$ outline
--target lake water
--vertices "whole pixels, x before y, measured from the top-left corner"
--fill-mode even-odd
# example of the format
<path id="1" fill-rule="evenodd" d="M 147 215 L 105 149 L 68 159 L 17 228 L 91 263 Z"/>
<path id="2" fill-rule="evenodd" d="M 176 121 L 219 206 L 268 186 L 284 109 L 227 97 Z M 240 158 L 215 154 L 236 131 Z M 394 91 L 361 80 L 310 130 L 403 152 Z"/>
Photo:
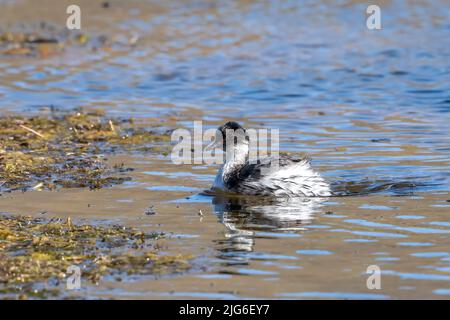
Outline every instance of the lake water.
<path id="1" fill-rule="evenodd" d="M 213 128 L 229 120 L 236 120 L 250 128 L 280 129 L 280 150 L 288 152 L 307 152 L 313 159 L 313 166 L 331 181 L 358 184 L 374 187 L 387 184 L 394 186 L 368 195 L 257 204 L 250 199 L 226 199 L 198 194 L 211 186 L 218 166 L 196 165 L 174 165 L 169 157 L 140 154 L 118 154 L 110 157 L 111 163 L 122 162 L 136 169 L 129 183 L 93 192 L 81 189 L 4 194 L 0 199 L 1 211 L 24 214 L 37 214 L 46 210 L 49 216 L 70 216 L 83 221 L 112 221 L 141 228 L 167 232 L 170 236 L 164 240 L 169 251 L 194 254 L 194 270 L 182 275 L 158 278 L 133 277 L 120 283 L 107 278 L 97 286 L 87 284 L 76 294 L 83 297 L 128 298 L 228 298 L 350 299 L 419 298 L 448 299 L 450 295 L 450 53 L 450 6 L 448 1 L 385 1 L 381 3 L 382 30 L 366 29 L 366 4 L 355 1 L 282 1 L 234 1 L 220 4 L 216 1 L 110 2 L 110 8 L 102 8 L 99 1 L 80 1 L 83 17 L 83 32 L 96 35 L 105 34 L 117 43 L 108 50 L 91 51 L 84 48 L 68 48 L 63 54 L 42 58 L 0 56 L 0 107 L 3 112 L 38 113 L 50 105 L 69 110 L 80 106 L 104 109 L 108 115 L 150 119 L 177 117 L 180 126 L 192 127 L 194 121 L 202 120 L 205 128 Z M 31 1 L 1 1 L 0 30 L 44 21 L 64 26 L 68 1 L 42 0 L 39 7 Z M 368 265 L 378 265 L 382 272 L 381 290 L 369 290 L 366 285 Z M 147 216 L 142 212 L 151 204 L 158 214 Z M 138 39 L 135 46 L 123 46 L 130 39 Z"/>

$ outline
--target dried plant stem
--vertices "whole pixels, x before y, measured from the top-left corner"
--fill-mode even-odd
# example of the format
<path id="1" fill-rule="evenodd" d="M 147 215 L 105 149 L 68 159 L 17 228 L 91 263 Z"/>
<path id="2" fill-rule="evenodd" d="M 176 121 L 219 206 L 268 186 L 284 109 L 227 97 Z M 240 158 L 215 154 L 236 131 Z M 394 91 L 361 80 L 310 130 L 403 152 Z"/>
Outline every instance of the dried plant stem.
<path id="1" fill-rule="evenodd" d="M 24 129 L 44 139 L 46 138 L 40 133 L 34 130 L 33 129 L 21 124 L 19 126 Z"/>
<path id="2" fill-rule="evenodd" d="M 116 133 L 116 130 L 114 125 L 112 121 L 110 120 L 109 119 L 109 124 L 112 132 Z"/>

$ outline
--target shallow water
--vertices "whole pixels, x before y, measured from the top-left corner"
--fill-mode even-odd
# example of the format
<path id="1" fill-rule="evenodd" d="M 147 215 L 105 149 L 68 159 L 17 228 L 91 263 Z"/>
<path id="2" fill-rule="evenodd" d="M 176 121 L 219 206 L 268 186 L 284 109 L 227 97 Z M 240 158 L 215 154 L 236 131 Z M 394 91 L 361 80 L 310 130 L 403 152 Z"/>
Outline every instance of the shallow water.
<path id="1" fill-rule="evenodd" d="M 320 299 L 449 298 L 450 276 L 450 146 L 450 96 L 450 54 L 448 48 L 450 7 L 447 1 L 392 1 L 381 5 L 383 30 L 369 32 L 365 25 L 365 5 L 350 1 L 307 1 L 301 4 L 290 0 L 277 5 L 268 1 L 239 1 L 219 5 L 211 1 L 190 1 L 182 5 L 174 1 L 121 3 L 112 1 L 109 9 L 102 9 L 97 2 L 81 1 L 81 7 L 96 15 L 86 14 L 85 32 L 104 33 L 121 41 L 131 35 L 140 37 L 135 48 L 114 47 L 110 50 L 88 51 L 82 48 L 68 48 L 64 54 L 43 59 L 0 57 L 0 106 L 3 111 L 42 113 L 49 104 L 65 110 L 80 106 L 105 109 L 109 115 L 157 118 L 176 116 L 182 119 L 180 125 L 191 127 L 193 120 L 202 120 L 205 128 L 217 126 L 227 120 L 238 120 L 248 127 L 280 129 L 280 151 L 310 153 L 313 165 L 332 181 L 374 188 L 387 184 L 416 185 L 404 188 L 383 188 L 380 192 L 357 196 L 262 203 L 250 199 L 214 197 L 199 194 L 211 184 L 218 167 L 202 165 L 174 165 L 167 156 L 117 155 L 109 159 L 136 168 L 132 182 L 101 191 L 73 190 L 3 194 L 0 198 L 0 211 L 37 215 L 45 210 L 48 216 L 71 216 L 80 219 L 113 221 L 146 229 L 168 232 L 171 236 L 165 240 L 169 251 L 194 253 L 194 271 L 183 275 L 158 279 L 137 277 L 120 282 L 105 278 L 98 287 L 83 283 L 83 290 L 72 294 L 90 297 L 139 298 L 267 298 Z M 31 1 L 5 2 L 1 15 L 2 29 L 22 19 L 63 23 L 66 2 L 45 0 L 50 10 L 33 12 Z M 366 267 L 376 264 L 382 269 L 382 290 L 368 290 Z M 143 213 L 149 205 L 154 205 L 157 215 L 148 216 Z"/>

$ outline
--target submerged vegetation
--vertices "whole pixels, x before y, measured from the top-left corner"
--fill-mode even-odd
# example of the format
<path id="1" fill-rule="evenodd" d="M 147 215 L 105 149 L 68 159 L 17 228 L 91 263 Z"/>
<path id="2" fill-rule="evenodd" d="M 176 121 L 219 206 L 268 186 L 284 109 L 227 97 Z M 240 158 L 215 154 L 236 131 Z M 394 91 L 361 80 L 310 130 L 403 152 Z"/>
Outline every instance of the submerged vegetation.
<path id="1" fill-rule="evenodd" d="M 86 50 L 96 51 L 100 49 L 109 50 L 113 48 L 130 48 L 136 46 L 139 39 L 136 36 L 129 38 L 123 36 L 119 37 L 118 35 L 111 38 L 104 34 L 96 35 L 83 33 L 76 30 L 69 30 L 60 26 L 46 22 L 30 24 L 25 26 L 21 25 L 11 30 L 0 31 L 0 57 L 20 57 L 45 58 L 63 53 L 67 48 L 82 48 Z"/>
<path id="2" fill-rule="evenodd" d="M 94 189 L 121 183 L 130 179 L 124 174 L 132 169 L 126 168 L 122 165 L 108 166 L 105 160 L 105 153 L 129 150 L 151 151 L 166 154 L 168 150 L 160 143 L 171 140 L 168 132 L 157 131 L 158 124 L 151 124 L 151 129 L 140 128 L 130 119 L 107 119 L 102 111 L 86 113 L 80 112 L 61 114 L 53 113 L 49 116 L 35 116 L 27 117 L 15 115 L 11 116 L 4 116 L 0 118 L 0 191 L 27 190 L 31 188 L 38 189 L 54 189 L 60 187 L 86 187 Z"/>
<path id="3" fill-rule="evenodd" d="M 107 40 L 107 38 L 103 36 L 93 40 L 89 36 L 80 33 L 75 35 L 65 32 L 54 33 L 54 28 L 48 28 L 45 24 L 37 30 L 40 32 L 13 32 L 9 31 L 0 34 L 0 55 L 6 56 L 25 57 L 38 57 L 45 58 L 61 52 L 67 47 L 80 46 L 85 46 L 89 41 L 96 43 L 94 48 L 105 45 Z"/>
<path id="4" fill-rule="evenodd" d="M 60 296 L 66 285 L 67 274 L 69 266 L 74 265 L 79 266 L 81 270 L 82 281 L 88 281 L 94 284 L 98 283 L 103 276 L 108 276 L 117 281 L 121 281 L 123 276 L 130 275 L 158 275 L 171 274 L 187 271 L 190 267 L 190 256 L 182 255 L 160 255 L 156 240 L 164 235 L 156 233 L 145 233 L 137 230 L 116 225 L 110 226 L 77 225 L 73 223 L 70 218 L 66 220 L 56 219 L 51 220 L 21 216 L 11 216 L 3 214 L 0 217 L 0 296 L 24 298 L 33 297 L 45 297 L 53 295 Z"/>

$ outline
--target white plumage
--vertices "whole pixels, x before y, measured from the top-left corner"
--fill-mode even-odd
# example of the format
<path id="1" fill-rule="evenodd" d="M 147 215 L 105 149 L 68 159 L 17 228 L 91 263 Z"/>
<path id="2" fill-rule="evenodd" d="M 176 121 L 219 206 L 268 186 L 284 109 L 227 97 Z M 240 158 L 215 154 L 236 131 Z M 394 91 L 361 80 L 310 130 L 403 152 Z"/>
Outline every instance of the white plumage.
<path id="1" fill-rule="evenodd" d="M 316 172 L 312 169 L 308 160 L 304 159 L 297 161 L 291 159 L 286 156 L 278 158 L 279 166 L 270 167 L 270 163 L 278 160 L 275 158 L 265 158 L 261 160 L 256 164 L 232 162 L 228 162 L 221 166 L 213 184 L 213 189 L 228 192 L 233 192 L 241 194 L 264 195 L 271 195 L 279 197 L 316 197 L 331 196 L 331 192 L 329 184 Z"/>

